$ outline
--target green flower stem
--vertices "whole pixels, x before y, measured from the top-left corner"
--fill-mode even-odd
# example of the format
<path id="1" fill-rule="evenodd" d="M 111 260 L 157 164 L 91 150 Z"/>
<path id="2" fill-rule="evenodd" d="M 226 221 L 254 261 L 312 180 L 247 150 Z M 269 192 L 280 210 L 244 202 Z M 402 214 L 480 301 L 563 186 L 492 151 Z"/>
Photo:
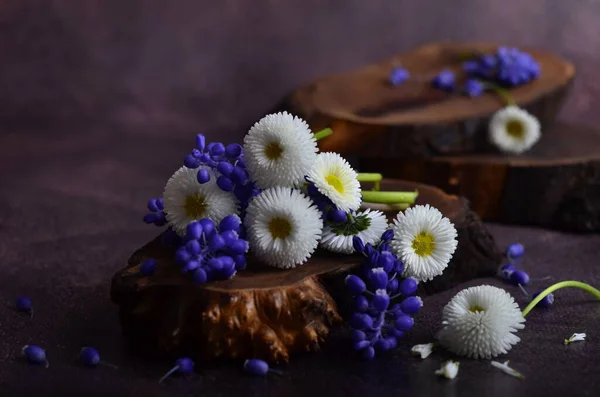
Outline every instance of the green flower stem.
<path id="1" fill-rule="evenodd" d="M 374 183 L 374 189 L 372 190 L 379 191 L 380 189 L 380 183 L 383 178 L 382 174 L 376 173 L 358 173 L 358 177 L 357 178 L 359 182 L 370 182 Z"/>
<path id="2" fill-rule="evenodd" d="M 324 138 L 333 134 L 333 130 L 330 128 L 326 128 L 314 134 L 314 138 L 318 141 Z"/>
<path id="3" fill-rule="evenodd" d="M 496 84 L 486 81 L 481 81 L 485 88 L 486 88 L 491 90 L 499 96 L 505 101 L 507 105 L 514 106 L 516 105 L 516 103 L 510 94 L 509 91 L 502 87 Z"/>
<path id="4" fill-rule="evenodd" d="M 522 316 L 524 317 L 545 297 L 549 294 L 559 289 L 569 287 L 573 287 L 581 289 L 589 293 L 595 297 L 600 300 L 600 290 L 593 287 L 588 284 L 576 281 L 562 281 L 551 286 L 542 291 L 537 297 L 528 304 L 522 312 Z"/>
<path id="5" fill-rule="evenodd" d="M 363 191 L 362 193 L 363 201 L 366 202 L 384 204 L 397 204 L 404 203 L 413 205 L 418 195 L 418 191 L 410 192 L 377 191 Z"/>

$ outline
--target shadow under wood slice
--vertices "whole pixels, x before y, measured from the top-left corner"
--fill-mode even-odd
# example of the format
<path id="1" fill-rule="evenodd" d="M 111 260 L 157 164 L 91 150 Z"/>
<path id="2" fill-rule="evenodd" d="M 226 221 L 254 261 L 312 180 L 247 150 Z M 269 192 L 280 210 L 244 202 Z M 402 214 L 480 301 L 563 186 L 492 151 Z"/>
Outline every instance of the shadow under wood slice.
<path id="1" fill-rule="evenodd" d="M 127 267 L 115 274 L 112 279 L 111 298 L 119 307 L 120 319 L 124 334 L 133 347 L 143 351 L 174 355 L 191 355 L 204 360 L 260 358 L 273 362 L 288 361 L 290 354 L 305 351 L 316 351 L 325 340 L 331 327 L 340 322 L 350 296 L 347 292 L 343 280 L 352 269 L 360 264 L 362 257 L 355 255 L 340 255 L 319 251 L 305 264 L 294 269 L 284 270 L 267 267 L 249 256 L 248 270 L 240 271 L 233 279 L 197 285 L 180 272 L 180 268 L 173 260 L 174 250 L 163 246 L 160 236 L 132 254 Z M 448 195 L 436 188 L 412 182 L 384 180 L 381 188 L 392 190 L 419 190 L 418 204 L 429 204 L 437 208 L 455 224 L 458 232 L 459 246 L 446 272 L 434 280 L 421 286 L 421 293 L 435 293 L 474 278 L 493 275 L 500 262 L 500 256 L 493 239 L 479 220 L 469 209 L 466 201 L 455 196 Z M 147 258 L 157 259 L 156 272 L 150 276 L 139 275 L 139 266 Z M 388 213 L 390 219 L 396 213 Z"/>

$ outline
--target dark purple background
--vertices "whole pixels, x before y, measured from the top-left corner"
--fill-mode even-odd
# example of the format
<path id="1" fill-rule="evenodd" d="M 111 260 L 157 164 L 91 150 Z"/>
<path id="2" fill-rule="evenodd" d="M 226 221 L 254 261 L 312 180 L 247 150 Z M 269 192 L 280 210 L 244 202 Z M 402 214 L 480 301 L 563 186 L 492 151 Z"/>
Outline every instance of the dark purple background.
<path id="1" fill-rule="evenodd" d="M 0 2 L 0 325 L 0 397 L 39 395 L 134 396 L 194 395 L 205 396 L 288 396 L 327 395 L 334 397 L 377 395 L 511 396 L 595 395 L 598 387 L 600 308 L 580 291 L 562 291 L 553 310 L 530 313 L 525 330 L 518 333 L 524 340 L 506 357 L 528 377 L 523 383 L 492 369 L 487 361 L 462 360 L 458 379 L 449 383 L 433 376 L 444 356 L 437 354 L 422 362 L 407 355 L 410 344 L 430 341 L 442 308 L 454 291 L 428 298 L 415 330 L 398 352 L 369 364 L 354 361 L 344 347 L 344 332 L 334 334 L 322 354 L 295 358 L 283 378 L 251 379 L 240 375 L 239 364 L 202 370 L 194 380 L 174 380 L 161 388 L 155 383 L 171 362 L 130 356 L 123 346 L 114 305 L 108 299 L 110 276 L 123 266 L 132 251 L 156 235 L 157 231 L 140 223 L 146 199 L 159 194 L 171 173 L 178 167 L 198 131 L 226 141 L 240 136 L 289 90 L 320 75 L 352 68 L 436 39 L 477 39 L 548 48 L 576 61 L 580 75 L 563 117 L 596 123 L 600 87 L 597 81 L 600 3 L 591 1 L 452 1 L 312 0 L 132 1 L 74 1 L 24 0 Z M 526 268 L 533 277 L 574 278 L 600 285 L 598 267 L 600 236 L 574 236 L 548 231 L 489 225 L 501 245 L 521 239 L 528 249 Z M 119 364 L 121 370 L 83 370 L 72 361 L 82 345 L 98 346 L 105 360 Z M 18 359 L 21 346 L 32 342 L 47 348 L 51 363 L 49 370 L 28 366 Z M 14 312 L 10 306 L 19 294 L 31 296 L 37 312 L 33 320 Z M 588 332 L 588 341 L 567 347 L 561 341 L 574 332 Z M 522 305 L 526 301 L 516 288 L 509 288 Z"/>

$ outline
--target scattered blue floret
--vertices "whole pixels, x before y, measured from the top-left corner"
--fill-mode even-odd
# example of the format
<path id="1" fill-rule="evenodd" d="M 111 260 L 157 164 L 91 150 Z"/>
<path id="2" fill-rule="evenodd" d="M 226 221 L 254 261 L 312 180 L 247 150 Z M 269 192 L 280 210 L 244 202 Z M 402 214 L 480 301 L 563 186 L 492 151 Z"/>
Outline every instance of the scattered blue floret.
<path id="1" fill-rule="evenodd" d="M 49 367 L 49 363 L 44 349 L 39 346 L 35 345 L 27 345 L 22 348 L 22 353 L 30 364 L 44 364 L 47 369 Z"/>
<path id="2" fill-rule="evenodd" d="M 115 369 L 119 368 L 115 365 L 102 361 L 99 354 L 98 350 L 92 347 L 85 347 L 81 349 L 79 356 L 79 360 L 81 364 L 88 367 L 93 368 L 97 367 L 99 365 L 103 365 Z"/>
<path id="3" fill-rule="evenodd" d="M 33 317 L 34 313 L 33 304 L 31 300 L 28 297 L 22 296 L 16 299 L 15 305 L 16 309 L 21 312 L 28 313 L 30 317 Z"/>
<path id="4" fill-rule="evenodd" d="M 450 70 L 443 70 L 434 78 L 432 82 L 433 86 L 442 90 L 448 91 L 452 91 L 455 86 L 455 73 Z"/>
<path id="5" fill-rule="evenodd" d="M 410 78 L 410 73 L 405 69 L 401 67 L 395 67 L 390 74 L 389 79 L 390 84 L 394 86 L 397 86 L 402 84 Z"/>
<path id="6" fill-rule="evenodd" d="M 172 374 L 177 373 L 181 375 L 187 375 L 193 373 L 194 369 L 194 362 L 190 358 L 184 357 L 185 358 L 180 358 L 176 360 L 174 367 L 167 372 L 159 381 L 159 383 L 163 383 L 165 379 L 171 376 Z"/>

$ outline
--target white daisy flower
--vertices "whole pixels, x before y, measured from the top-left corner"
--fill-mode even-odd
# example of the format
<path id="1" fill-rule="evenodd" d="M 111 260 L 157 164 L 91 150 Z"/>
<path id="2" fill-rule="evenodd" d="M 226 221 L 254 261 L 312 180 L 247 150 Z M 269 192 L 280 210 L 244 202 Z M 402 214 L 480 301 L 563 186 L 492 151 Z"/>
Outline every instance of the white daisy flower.
<path id="1" fill-rule="evenodd" d="M 209 217 L 213 222 L 218 223 L 226 216 L 238 213 L 238 201 L 233 193 L 221 190 L 216 183 L 217 177 L 213 171 L 206 167 L 210 173 L 210 180 L 206 183 L 200 184 L 197 179 L 198 169 L 191 169 L 184 166 L 175 172 L 168 181 L 163 191 L 164 210 L 168 222 L 176 233 L 181 236 L 185 235 L 186 227 L 190 222 Z"/>
<path id="2" fill-rule="evenodd" d="M 381 211 L 366 210 L 355 214 L 353 223 L 345 222 L 341 224 L 327 224 L 323 230 L 323 235 L 320 243 L 323 248 L 336 253 L 350 254 L 354 252 L 353 241 L 354 236 L 360 237 L 365 245 L 368 243 L 374 245 L 379 243 L 382 235 L 388 227 L 387 218 Z"/>
<path id="3" fill-rule="evenodd" d="M 256 256 L 271 266 L 282 268 L 292 268 L 305 262 L 313 253 L 317 247 L 321 235 L 323 223 L 320 212 L 310 199 L 298 190 L 282 187 L 277 187 L 264 190 L 251 201 L 247 209 L 245 221 L 250 247 Z"/>
<path id="4" fill-rule="evenodd" d="M 577 341 L 585 341 L 586 335 L 586 333 L 575 333 L 569 338 L 564 340 L 564 344 L 566 345 Z"/>
<path id="5" fill-rule="evenodd" d="M 438 375 L 446 377 L 448 379 L 453 379 L 457 376 L 459 368 L 460 362 L 447 361 L 442 364 L 441 368 L 435 371 L 435 374 Z"/>
<path id="6" fill-rule="evenodd" d="M 518 371 L 510 367 L 509 366 L 510 360 L 509 362 L 508 360 L 503 363 L 502 363 L 495 361 L 491 361 L 491 365 L 494 367 L 499 369 L 509 375 L 516 377 L 521 380 L 525 379 L 524 375 L 522 374 Z"/>
<path id="7" fill-rule="evenodd" d="M 394 252 L 404 263 L 405 267 L 404 276 L 413 277 L 420 281 L 427 281 L 443 273 L 457 247 L 457 231 L 453 224 L 435 208 L 428 205 L 417 205 L 399 213 L 392 227 L 395 233 L 391 245 Z"/>
<path id="8" fill-rule="evenodd" d="M 489 137 L 491 142 L 501 150 L 509 153 L 520 154 L 530 149 L 540 139 L 541 133 L 541 127 L 538 119 L 523 109 L 512 105 L 504 108 L 494 114 L 490 120 L 489 129 Z"/>
<path id="9" fill-rule="evenodd" d="M 443 310 L 442 319 L 443 328 L 438 335 L 439 342 L 450 351 L 456 354 L 473 358 L 484 358 L 489 359 L 508 352 L 520 339 L 515 333 L 519 330 L 524 328 L 525 319 L 513 297 L 503 289 L 488 285 L 469 287 L 461 291 L 450 300 Z"/>
<path id="10" fill-rule="evenodd" d="M 422 360 L 426 358 L 433 353 L 434 343 L 429 343 L 427 344 L 422 344 L 414 345 L 411 349 L 411 353 L 416 356 L 420 356 Z"/>
<path id="11" fill-rule="evenodd" d="M 357 178 L 358 176 L 356 172 L 343 157 L 336 153 L 326 152 L 317 155 L 313 166 L 307 175 L 309 180 L 314 184 L 318 191 L 330 199 L 337 208 L 346 212 L 356 210 L 360 207 L 362 198 L 360 184 Z"/>
<path id="12" fill-rule="evenodd" d="M 318 151 L 316 141 L 309 127 L 305 121 L 286 112 L 265 116 L 253 126 L 245 137 L 243 147 L 245 163 L 249 174 L 259 188 L 268 188 L 276 186 L 284 186 L 288 187 L 299 186 L 304 182 L 304 178 L 313 165 Z"/>

